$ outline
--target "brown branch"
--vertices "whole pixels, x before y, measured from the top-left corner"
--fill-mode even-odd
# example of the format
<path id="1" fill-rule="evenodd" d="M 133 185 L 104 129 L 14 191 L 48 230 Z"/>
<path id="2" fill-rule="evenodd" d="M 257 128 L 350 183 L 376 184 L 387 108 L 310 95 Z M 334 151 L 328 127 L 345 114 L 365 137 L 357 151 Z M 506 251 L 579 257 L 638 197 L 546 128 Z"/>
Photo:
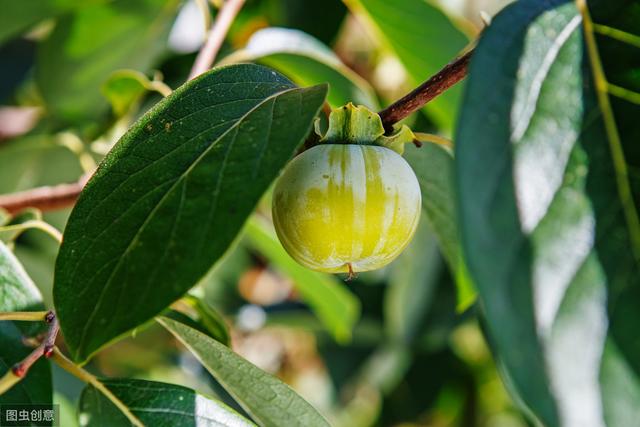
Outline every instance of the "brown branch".
<path id="1" fill-rule="evenodd" d="M 243 5 L 246 0 L 226 0 L 219 11 L 213 24 L 208 34 L 204 45 L 199 52 L 190 73 L 188 81 L 207 71 L 212 65 L 227 34 L 229 29 Z"/>
<path id="2" fill-rule="evenodd" d="M 48 211 L 65 208 L 73 205 L 78 197 L 88 179 L 88 176 L 82 176 L 77 182 L 68 184 L 63 184 L 52 186 L 39 187 L 15 193 L 4 195 L 0 195 L 0 207 L 10 213 L 15 213 L 25 208 L 30 207 L 36 208 L 43 211 Z"/>
<path id="3" fill-rule="evenodd" d="M 473 50 L 471 50 L 450 63 L 424 83 L 379 113 L 386 130 L 391 131 L 394 124 L 408 116 L 417 110 L 465 77 Z M 11 213 L 15 213 L 27 207 L 33 207 L 43 211 L 48 211 L 70 207 L 74 204 L 87 181 L 89 176 L 85 176 L 75 183 L 36 188 L 16 193 L 5 195 L 0 195 L 0 208 L 4 209 Z M 230 26 L 246 0 L 227 0 L 220 11 L 204 45 L 194 63 L 189 79 L 195 77 L 208 69 L 213 62 Z M 312 137 L 305 143 L 304 150 L 316 143 Z"/>
<path id="4" fill-rule="evenodd" d="M 12 367 L 12 372 L 16 377 L 21 378 L 25 376 L 32 365 L 43 356 L 49 358 L 53 353 L 56 338 L 59 331 L 59 324 L 56 316 L 54 312 L 50 310 L 45 317 L 45 321 L 49 324 L 49 328 L 45 337 L 38 347 L 37 347 L 24 359 Z"/>
<path id="5" fill-rule="evenodd" d="M 405 118 L 463 79 L 467 75 L 468 65 L 474 50 L 469 51 L 448 64 L 432 77 L 415 89 L 383 110 L 379 112 L 381 118 L 384 126 L 387 131 L 391 131 L 394 124 Z"/>

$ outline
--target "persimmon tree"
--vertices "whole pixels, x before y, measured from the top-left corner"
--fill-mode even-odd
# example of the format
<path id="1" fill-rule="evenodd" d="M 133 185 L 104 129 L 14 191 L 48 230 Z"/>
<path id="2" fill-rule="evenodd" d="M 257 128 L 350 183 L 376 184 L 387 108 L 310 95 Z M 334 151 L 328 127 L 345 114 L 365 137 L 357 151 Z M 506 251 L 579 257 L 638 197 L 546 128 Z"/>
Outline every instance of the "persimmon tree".
<path id="1" fill-rule="evenodd" d="M 183 4 L 173 0 L 124 0 L 87 2 L 1 2 L 0 41 L 10 62 L 30 54 L 9 92 L 6 123 L 26 121 L 0 141 L 0 324 L 0 405 L 64 403 L 60 377 L 70 374 L 86 384 L 77 397 L 77 412 L 68 422 L 84 426 L 262 425 L 266 426 L 391 425 L 404 421 L 491 426 L 492 418 L 475 415 L 483 401 L 501 395 L 518 425 L 627 427 L 637 425 L 640 414 L 640 346 L 634 328 L 640 320 L 640 184 L 638 180 L 640 127 L 640 5 L 632 0 L 520 1 L 509 5 L 474 30 L 424 0 L 348 0 L 317 6 L 287 2 L 232 0 Z M 317 338 L 318 355 L 334 389 L 328 404 L 300 391 L 285 373 L 251 363 L 239 349 L 257 316 L 259 325 L 278 325 Z M 389 91 L 338 42 L 332 49 L 303 30 L 266 25 L 276 4 L 289 23 L 330 41 L 343 20 L 367 31 L 376 51 L 397 66 L 385 79 L 404 73 L 405 84 Z M 140 334 L 162 343 L 146 366 L 180 350 L 181 381 L 157 380 L 148 366 L 125 377 L 109 375 L 109 359 L 133 357 L 124 345 Z M 209 295 L 226 293 L 225 282 L 285 288 L 289 284 L 274 312 L 249 297 L 242 310 Z M 189 8 L 205 19 L 206 38 L 196 52 L 167 54 L 165 43 Z M 481 331 L 493 358 L 471 351 L 467 325 Z M 497 372 L 512 400 L 480 385 Z M 209 386 L 203 390 L 186 372 L 185 356 Z M 303 311 L 304 319 L 277 315 Z M 268 275 L 273 282 L 256 281 L 256 275 Z M 368 295 L 385 290 L 377 300 Z"/>

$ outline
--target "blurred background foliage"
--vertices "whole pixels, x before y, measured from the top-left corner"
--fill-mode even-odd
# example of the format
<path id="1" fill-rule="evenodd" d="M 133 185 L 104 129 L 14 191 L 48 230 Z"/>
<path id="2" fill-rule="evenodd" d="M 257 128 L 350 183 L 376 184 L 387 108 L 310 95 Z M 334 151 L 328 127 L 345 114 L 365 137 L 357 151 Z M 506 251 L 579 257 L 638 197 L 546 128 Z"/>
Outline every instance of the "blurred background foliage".
<path id="1" fill-rule="evenodd" d="M 473 303 L 460 311 L 455 283 L 428 222 L 424 220 L 412 245 L 388 269 L 360 274 L 352 283 L 310 272 L 290 263 L 269 228 L 269 193 L 245 233 L 192 292 L 195 298 L 221 313 L 230 328 L 232 348 L 257 366 L 282 378 L 338 426 L 474 426 L 515 427 L 529 425 L 505 391 L 483 337 Z M 91 171 L 127 128 L 166 93 L 184 82 L 216 9 L 206 17 L 196 1 L 160 0 L 0 0 L 0 194 L 74 181 Z M 443 66 L 483 29 L 482 13 L 491 16 L 508 2 L 501 0 L 411 1 L 363 0 L 248 0 L 234 23 L 218 59 L 218 64 L 252 61 L 273 67 L 301 85 L 330 82 L 329 104 L 336 107 L 350 101 L 376 108 L 387 105 Z M 219 398 L 243 412 L 196 360 L 163 329 L 153 324 L 99 353 L 86 368 L 102 376 L 148 379 L 185 385 Z M 5 237 L 44 296 L 45 304 L 51 308 L 51 291 L 57 244 L 40 232 L 32 230 Z M 417 131 L 434 132 L 450 138 L 461 88 L 457 88 L 406 121 Z M 75 406 L 84 384 L 53 365 L 55 399 L 61 406 L 64 427 L 76 425 Z M 62 231 L 69 210 L 44 213 L 44 219 Z M 327 307 L 326 301 L 344 301 L 344 307 Z M 25 221 L 3 215 L 0 223 Z M 416 159 L 415 147 L 406 156 Z"/>

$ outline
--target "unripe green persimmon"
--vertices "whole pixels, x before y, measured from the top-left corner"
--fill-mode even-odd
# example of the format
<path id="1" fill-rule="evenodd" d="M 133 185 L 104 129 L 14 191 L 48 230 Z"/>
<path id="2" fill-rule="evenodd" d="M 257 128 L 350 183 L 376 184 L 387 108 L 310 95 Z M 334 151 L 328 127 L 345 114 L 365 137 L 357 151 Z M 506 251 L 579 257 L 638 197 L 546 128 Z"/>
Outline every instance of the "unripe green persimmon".
<path id="1" fill-rule="evenodd" d="M 378 146 L 349 144 L 328 144 L 316 146 L 304 152 L 290 162 L 277 182 L 273 197 L 273 220 L 279 238 L 287 252 L 299 263 L 311 269 L 331 273 L 368 271 L 382 267 L 397 257 L 408 244 L 416 231 L 421 209 L 421 194 L 417 179 L 412 169 L 400 155 L 390 149 Z"/>

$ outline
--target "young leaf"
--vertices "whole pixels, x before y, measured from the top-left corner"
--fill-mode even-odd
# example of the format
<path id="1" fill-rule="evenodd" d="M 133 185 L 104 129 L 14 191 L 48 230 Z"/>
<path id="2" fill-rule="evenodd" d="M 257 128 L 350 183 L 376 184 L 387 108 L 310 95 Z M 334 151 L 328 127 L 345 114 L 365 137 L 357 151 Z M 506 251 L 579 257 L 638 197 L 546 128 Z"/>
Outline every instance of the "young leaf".
<path id="1" fill-rule="evenodd" d="M 631 365 L 638 360 L 638 348 L 628 326 L 637 320 L 637 311 L 630 308 L 640 289 L 640 278 L 634 243 L 634 201 L 625 197 L 629 176 L 625 176 L 624 153 L 620 159 L 620 142 L 631 162 L 638 162 L 628 147 L 636 142 L 630 121 L 620 128 L 621 142 L 611 138 L 611 121 L 594 80 L 593 51 L 583 49 L 583 17 L 573 3 L 554 1 L 550 2 L 518 2 L 500 13 L 483 35 L 471 64 L 465 101 L 457 131 L 455 160 L 460 210 L 461 235 L 469 271 L 479 291 L 488 331 L 495 351 L 519 396 L 546 426 L 575 425 L 601 426 L 605 424 L 603 398 L 601 365 L 607 333 Z"/>
<path id="2" fill-rule="evenodd" d="M 62 17 L 47 40 L 40 45 L 35 72 L 36 80 L 49 112 L 57 118 L 67 122 L 77 122 L 87 119 L 93 119 L 105 112 L 108 106 L 107 101 L 100 92 L 100 87 L 114 70 L 126 68 L 147 72 L 164 50 L 169 31 L 180 3 L 178 0 L 117 0 L 88 5 Z"/>
<path id="3" fill-rule="evenodd" d="M 330 87 L 327 100 L 332 107 L 338 107 L 351 102 L 371 108 L 378 108 L 378 103 L 374 92 L 368 82 L 346 66 L 331 49 L 315 38 L 301 31 L 293 29 L 271 27 L 257 31 L 250 38 L 245 48 L 229 56 L 225 61 L 256 61 L 262 64 L 275 68 L 290 78 L 298 85 L 304 86 L 328 82 Z"/>
<path id="4" fill-rule="evenodd" d="M 70 217 L 56 266 L 54 301 L 64 334 L 71 353 L 76 360 L 85 360 L 105 344 L 155 316 L 192 287 L 224 253 L 265 190 L 308 133 L 326 95 L 326 86 L 299 89 L 276 72 L 261 66 L 243 64 L 214 70 L 182 86 L 139 120 L 106 157 L 98 171 L 87 184 Z"/>
<path id="5" fill-rule="evenodd" d="M 344 342 L 350 340 L 353 328 L 360 316 L 360 307 L 359 300 L 347 290 L 343 283 L 332 276 L 315 272 L 303 267 L 290 257 L 280 243 L 274 231 L 270 230 L 257 219 L 252 219 L 247 223 L 246 236 L 249 246 L 258 250 L 278 269 L 293 280 L 295 286 L 302 298 L 311 308 L 338 342 Z"/>
<path id="6" fill-rule="evenodd" d="M 138 103 L 147 90 L 150 90 L 150 82 L 148 78 L 145 74 L 134 70 L 125 69 L 113 72 L 101 86 L 101 92 L 111 105 L 114 114 L 118 117 L 123 116 L 130 111 L 132 107 Z"/>
<path id="7" fill-rule="evenodd" d="M 105 386 L 143 423 L 148 426 L 159 427 L 190 427 L 203 426 L 236 427 L 250 427 L 256 425 L 233 410 L 217 400 L 204 396 L 191 389 L 177 385 L 134 379 L 111 379 L 102 381 Z M 89 385 L 81 393 L 79 405 L 79 423 L 81 427 L 102 427 L 129 426 L 130 422 L 120 410 L 98 390 Z"/>
<path id="8" fill-rule="evenodd" d="M 438 71 L 460 52 L 468 42 L 466 36 L 456 28 L 443 12 L 425 0 L 395 0 L 391 2 L 387 0 L 343 0 L 352 12 L 371 25 L 379 39 L 386 43 L 396 54 L 405 67 L 414 86 L 420 84 Z M 453 87 L 428 104 L 425 109 L 435 121 L 445 129 L 451 129 L 457 114 L 460 91 L 460 87 Z"/>
<path id="9" fill-rule="evenodd" d="M 182 342 L 200 361 L 203 365 L 216 379 L 260 425 L 265 427 L 294 426 L 306 427 L 329 426 L 326 420 L 307 402 L 298 395 L 287 385 L 276 378 L 264 372 L 223 345 L 201 333 L 185 325 L 163 317 L 157 320 Z"/>
<path id="10" fill-rule="evenodd" d="M 23 311 L 39 311 L 43 309 L 40 293 L 15 257 L 4 244 L 0 241 L 0 312 Z M 40 360 L 30 368 L 27 377 L 0 396 L 0 404 L 50 404 L 52 400 L 52 384 L 50 364 L 45 360 Z M 33 350 L 22 343 L 23 334 L 38 333 L 38 325 L 4 321 L 0 321 L 0 377 L 4 375 L 17 363 L 26 357 Z"/>

